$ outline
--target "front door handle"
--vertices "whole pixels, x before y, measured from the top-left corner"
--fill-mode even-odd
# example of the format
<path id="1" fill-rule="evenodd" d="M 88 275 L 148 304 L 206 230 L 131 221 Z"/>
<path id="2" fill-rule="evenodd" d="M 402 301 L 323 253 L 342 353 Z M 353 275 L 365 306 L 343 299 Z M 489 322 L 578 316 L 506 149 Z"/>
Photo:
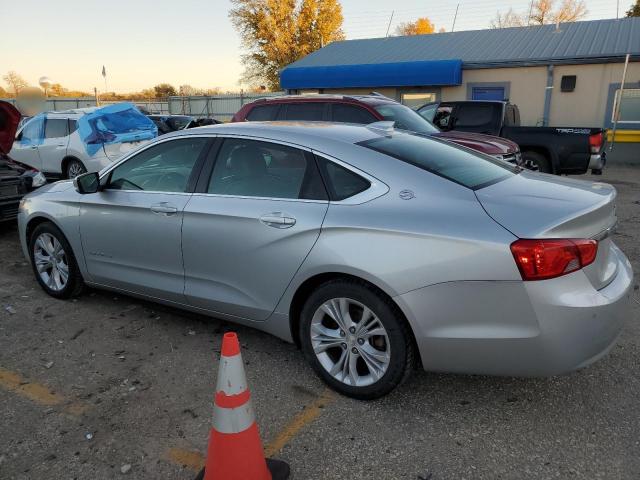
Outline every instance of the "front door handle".
<path id="1" fill-rule="evenodd" d="M 276 228 L 290 228 L 296 224 L 296 219 L 288 215 L 284 214 L 280 212 L 276 212 L 267 214 L 261 216 L 260 221 L 264 224 Z"/>
<path id="2" fill-rule="evenodd" d="M 177 208 L 168 204 L 167 202 L 162 202 L 162 203 L 154 205 L 151 206 L 150 209 L 152 212 L 157 214 L 172 215 L 177 213 Z"/>

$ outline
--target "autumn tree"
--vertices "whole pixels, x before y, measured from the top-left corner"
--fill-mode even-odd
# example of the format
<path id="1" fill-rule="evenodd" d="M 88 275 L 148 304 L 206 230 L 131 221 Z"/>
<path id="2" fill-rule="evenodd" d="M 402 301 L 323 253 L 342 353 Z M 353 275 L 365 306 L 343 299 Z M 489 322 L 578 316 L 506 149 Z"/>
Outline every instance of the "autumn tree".
<path id="1" fill-rule="evenodd" d="M 635 4 L 631 7 L 629 11 L 626 12 L 626 16 L 629 17 L 640 17 L 640 0 L 636 0 Z"/>
<path id="2" fill-rule="evenodd" d="M 47 92 L 49 96 L 66 96 L 68 90 L 65 88 L 59 83 L 56 83 L 50 86 Z"/>
<path id="3" fill-rule="evenodd" d="M 242 44 L 247 53 L 242 56 L 245 67 L 242 80 L 249 85 L 265 85 L 272 90 L 280 89 L 279 78 L 281 69 L 293 62 L 333 41 L 345 39 L 341 27 L 343 19 L 340 0 L 231 0 L 233 6 L 229 14 L 231 21 L 241 37 Z"/>
<path id="4" fill-rule="evenodd" d="M 426 17 L 422 17 L 413 22 L 408 22 L 400 23 L 396 28 L 396 34 L 401 36 L 422 35 L 427 34 L 431 34 L 435 32 L 435 25 Z"/>
<path id="5" fill-rule="evenodd" d="M 162 83 L 153 87 L 155 94 L 155 98 L 164 98 L 169 96 L 173 96 L 177 95 L 176 89 L 170 84 L 166 83 Z"/>
<path id="6" fill-rule="evenodd" d="M 1 85 L 0 87 L 0 98 L 6 98 L 10 95 L 9 94 Z"/>
<path id="7" fill-rule="evenodd" d="M 9 90 L 12 94 L 17 96 L 21 90 L 28 86 L 28 82 L 20 75 L 14 71 L 10 71 L 2 77 L 6 83 L 9 87 Z"/>
<path id="8" fill-rule="evenodd" d="M 530 11 L 525 14 L 518 13 L 510 9 L 504 14 L 497 12 L 497 16 L 491 23 L 492 28 L 502 28 L 518 26 L 551 24 L 573 22 L 581 20 L 587 15 L 588 11 L 585 2 L 581 0 L 533 0 L 531 4 Z"/>

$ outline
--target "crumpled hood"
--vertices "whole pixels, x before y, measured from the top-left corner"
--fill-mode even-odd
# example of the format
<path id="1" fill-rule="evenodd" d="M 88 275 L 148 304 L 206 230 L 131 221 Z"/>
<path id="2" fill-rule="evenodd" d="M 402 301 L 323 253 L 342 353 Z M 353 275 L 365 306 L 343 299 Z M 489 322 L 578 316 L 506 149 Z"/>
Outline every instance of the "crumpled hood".
<path id="1" fill-rule="evenodd" d="M 609 184 L 571 179 L 533 172 L 524 171 L 519 174 L 475 192 L 478 199 L 488 214 L 497 222 L 520 238 L 591 238 L 616 224 L 616 189 Z"/>
<path id="2" fill-rule="evenodd" d="M 435 133 L 434 136 L 453 142 L 490 155 L 506 155 L 515 154 L 519 149 L 517 144 L 509 140 L 499 137 L 483 134 L 469 132 L 453 131 Z"/>
<path id="3" fill-rule="evenodd" d="M 17 109 L 11 104 L 4 101 L 0 101 L 0 155 L 2 154 L 7 155 L 11 149 L 13 144 L 21 116 Z"/>

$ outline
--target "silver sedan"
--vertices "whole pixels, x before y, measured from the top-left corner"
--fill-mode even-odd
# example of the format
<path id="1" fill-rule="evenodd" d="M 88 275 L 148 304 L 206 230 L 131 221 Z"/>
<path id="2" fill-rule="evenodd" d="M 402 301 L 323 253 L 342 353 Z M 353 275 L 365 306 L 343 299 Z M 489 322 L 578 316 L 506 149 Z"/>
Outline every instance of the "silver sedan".
<path id="1" fill-rule="evenodd" d="M 441 140 L 393 130 L 389 125 L 354 126 L 317 123 L 247 123 L 198 128 L 166 135 L 136 150 L 105 170 L 47 186 L 24 198 L 18 217 L 22 247 L 42 288 L 53 297 L 68 298 L 81 292 L 83 285 L 114 290 L 251 326 L 298 344 L 319 376 L 340 393 L 364 399 L 382 396 L 398 385 L 417 364 L 430 371 L 526 376 L 553 375 L 586 366 L 606 353 L 614 344 L 630 306 L 632 275 L 631 264 L 608 236 L 616 222 L 615 189 L 607 184 L 563 179 L 527 171 Z"/>

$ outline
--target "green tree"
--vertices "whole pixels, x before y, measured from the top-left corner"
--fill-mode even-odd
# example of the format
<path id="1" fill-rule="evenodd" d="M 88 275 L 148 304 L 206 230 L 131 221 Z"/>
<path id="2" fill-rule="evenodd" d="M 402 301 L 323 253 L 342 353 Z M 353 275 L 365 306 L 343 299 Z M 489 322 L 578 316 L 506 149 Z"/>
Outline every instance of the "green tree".
<path id="1" fill-rule="evenodd" d="M 173 96 L 177 95 L 176 89 L 172 85 L 168 83 L 162 83 L 153 87 L 155 94 L 155 98 L 164 98 L 169 96 Z"/>
<path id="2" fill-rule="evenodd" d="M 396 29 L 396 33 L 401 36 L 420 35 L 431 34 L 435 32 L 435 25 L 426 17 L 422 17 L 413 22 L 407 22 L 399 24 Z"/>
<path id="3" fill-rule="evenodd" d="M 231 0 L 233 5 L 229 15 L 234 26 L 241 36 L 242 45 L 247 52 L 243 57 L 245 68 L 242 81 L 252 86 L 265 85 L 272 90 L 280 89 L 279 75 L 282 68 L 333 41 L 344 39 L 344 34 L 341 29 L 343 18 L 340 0 Z"/>
<path id="4" fill-rule="evenodd" d="M 640 0 L 636 0 L 635 4 L 630 8 L 630 10 L 626 12 L 626 16 L 629 17 L 640 17 Z"/>

